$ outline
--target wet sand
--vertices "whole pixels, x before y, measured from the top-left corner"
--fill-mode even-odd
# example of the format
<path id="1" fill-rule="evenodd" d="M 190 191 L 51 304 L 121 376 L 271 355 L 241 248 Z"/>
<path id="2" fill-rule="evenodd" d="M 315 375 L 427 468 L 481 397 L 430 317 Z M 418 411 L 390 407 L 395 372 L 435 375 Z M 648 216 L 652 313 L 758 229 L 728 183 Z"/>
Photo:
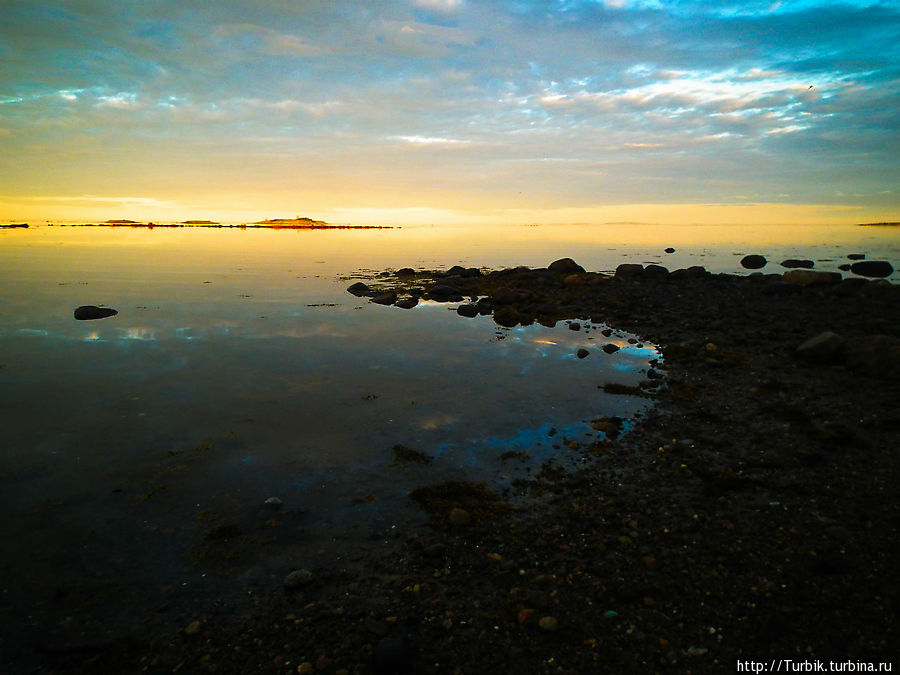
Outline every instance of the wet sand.
<path id="1" fill-rule="evenodd" d="M 424 487 L 413 495 L 432 516 L 430 525 L 414 531 L 389 531 L 372 540 L 371 555 L 333 567 L 284 573 L 209 606 L 164 608 L 169 630 L 86 645 L 40 639 L 29 646 L 28 661 L 39 672 L 479 673 L 734 672 L 737 661 L 778 659 L 888 662 L 896 652 L 900 590 L 896 574 L 900 521 L 898 498 L 900 422 L 900 290 L 883 281 L 805 277 L 809 285 L 788 282 L 780 275 L 709 275 L 697 270 L 676 275 L 631 266 L 614 277 L 569 269 L 377 276 L 367 282 L 370 297 L 400 301 L 426 296 L 460 304 L 456 297 L 490 298 L 472 306 L 506 326 L 533 321 L 602 321 L 661 345 L 664 357 L 644 386 L 619 393 L 654 397 L 657 406 L 626 434 L 616 434 L 616 421 L 598 421 L 597 439 L 589 444 L 558 437 L 560 459 L 521 479 L 503 496 L 466 483 Z M 839 335 L 799 353 L 797 347 L 825 331 Z M 600 347 L 583 358 L 604 358 Z"/>

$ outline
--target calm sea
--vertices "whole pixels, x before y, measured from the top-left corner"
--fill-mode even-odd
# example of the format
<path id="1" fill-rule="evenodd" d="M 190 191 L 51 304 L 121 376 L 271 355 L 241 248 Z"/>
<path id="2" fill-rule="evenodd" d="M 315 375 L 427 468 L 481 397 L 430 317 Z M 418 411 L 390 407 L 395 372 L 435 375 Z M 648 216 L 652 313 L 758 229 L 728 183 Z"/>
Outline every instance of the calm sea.
<path id="1" fill-rule="evenodd" d="M 163 606 L 194 607 L 301 567 L 338 566 L 363 558 L 392 534 L 403 537 L 423 516 L 408 504 L 407 492 L 417 486 L 453 479 L 487 481 L 502 487 L 545 461 L 586 462 L 562 441 L 589 442 L 595 417 L 639 415 L 647 402 L 604 394 L 598 386 L 608 382 L 635 384 L 643 378 L 656 350 L 619 331 L 611 339 L 624 347 L 613 356 L 600 352 L 602 323 L 576 333 L 565 326 L 500 328 L 488 317 L 462 319 L 449 306 L 426 303 L 410 311 L 374 305 L 345 292 L 356 277 L 396 268 L 543 266 L 569 256 L 589 270 L 611 270 L 624 261 L 742 273 L 740 257 L 759 252 L 771 260 L 764 272 L 777 272 L 785 258 L 812 258 L 817 269 L 834 270 L 852 253 L 900 262 L 900 227 L 664 227 L 645 225 L 600 226 L 414 227 L 372 230 L 278 230 L 43 227 L 0 231 L 0 631 L 9 635 L 23 631 L 76 642 L 112 636 L 138 621 L 171 621 Z M 100 321 L 74 321 L 72 311 L 85 304 L 113 306 L 120 314 Z M 430 464 L 397 463 L 393 448 L 399 444 L 433 457 Z M 509 450 L 528 451 L 526 460 L 500 458 Z M 278 512 L 263 505 L 270 496 L 283 500 Z M 585 360 L 574 355 L 581 346 L 592 352 Z M 8 651 L 18 638 L 0 637 Z"/>

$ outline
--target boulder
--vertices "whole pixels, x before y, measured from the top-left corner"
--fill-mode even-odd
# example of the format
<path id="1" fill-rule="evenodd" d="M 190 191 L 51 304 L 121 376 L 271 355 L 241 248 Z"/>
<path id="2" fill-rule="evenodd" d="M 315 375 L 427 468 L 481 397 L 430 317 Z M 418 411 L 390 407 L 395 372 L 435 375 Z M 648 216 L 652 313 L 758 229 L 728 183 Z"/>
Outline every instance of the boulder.
<path id="1" fill-rule="evenodd" d="M 506 287 L 501 287 L 496 290 L 491 297 L 492 301 L 494 305 L 504 305 L 513 304 L 529 298 L 531 293 L 524 289 L 514 289 Z"/>
<path id="2" fill-rule="evenodd" d="M 457 309 L 457 314 L 468 318 L 472 318 L 476 317 L 479 313 L 479 308 L 474 304 L 460 304 Z"/>
<path id="3" fill-rule="evenodd" d="M 616 269 L 614 277 L 626 279 L 631 279 L 639 277 L 643 272 L 643 265 L 632 263 L 622 263 Z"/>
<path id="4" fill-rule="evenodd" d="M 890 263 L 886 261 L 862 261 L 851 264 L 851 272 L 860 276 L 884 278 L 893 274 L 894 269 Z"/>
<path id="5" fill-rule="evenodd" d="M 711 274 L 702 266 L 691 266 L 691 267 L 674 270 L 669 274 L 669 278 L 674 280 L 683 279 L 695 279 L 708 277 Z"/>
<path id="6" fill-rule="evenodd" d="M 826 272 L 803 269 L 795 269 L 784 273 L 782 276 L 782 281 L 792 284 L 802 286 L 812 286 L 837 284 L 841 282 L 843 277 L 839 272 Z"/>
<path id="7" fill-rule="evenodd" d="M 660 279 L 665 279 L 669 277 L 669 273 L 668 269 L 662 266 L 654 264 L 649 264 L 643 269 L 642 278 L 655 280 Z"/>
<path id="8" fill-rule="evenodd" d="M 825 331 L 807 340 L 797 347 L 796 352 L 797 357 L 816 364 L 828 364 L 837 362 L 841 358 L 845 344 L 844 338 L 834 332 Z"/>
<path id="9" fill-rule="evenodd" d="M 585 269 L 570 258 L 564 258 L 555 261 L 548 266 L 548 271 L 559 274 L 580 274 L 585 273 Z"/>
<path id="10" fill-rule="evenodd" d="M 438 283 L 433 285 L 426 290 L 430 298 L 440 302 L 457 301 L 462 299 L 460 292 L 455 287 L 445 284 Z"/>
<path id="11" fill-rule="evenodd" d="M 666 254 L 667 253 L 673 253 L 675 252 L 675 248 L 671 247 L 669 247 L 665 249 Z"/>
<path id="12" fill-rule="evenodd" d="M 410 297 L 396 302 L 395 301 L 394 306 L 404 309 L 411 309 L 418 305 L 418 298 L 414 297 Z"/>
<path id="13" fill-rule="evenodd" d="M 610 354 L 617 352 L 620 348 L 616 345 L 612 343 L 607 343 L 602 346 L 602 349 L 605 353 Z"/>
<path id="14" fill-rule="evenodd" d="M 767 264 L 766 258 L 761 255 L 753 254 L 744 257 L 741 261 L 742 267 L 746 269 L 760 269 Z"/>
<path id="15" fill-rule="evenodd" d="M 371 298 L 371 302 L 378 304 L 385 305 L 390 305 L 394 304 L 397 300 L 397 296 L 395 292 L 390 291 L 388 292 L 380 293 Z"/>
<path id="16" fill-rule="evenodd" d="M 800 259 L 789 259 L 782 261 L 781 266 L 787 268 L 792 269 L 797 268 L 812 269 L 815 265 L 814 261 L 810 260 Z"/>
<path id="17" fill-rule="evenodd" d="M 347 288 L 347 292 L 359 297 L 367 295 L 371 293 L 371 289 L 363 282 L 356 282 Z"/>
<path id="18" fill-rule="evenodd" d="M 117 315 L 118 311 L 114 309 L 95 306 L 80 306 L 74 310 L 74 318 L 77 320 L 92 320 L 101 319 Z"/>
<path id="19" fill-rule="evenodd" d="M 408 268 L 402 268 L 396 271 L 396 276 L 400 277 L 404 277 L 411 276 L 415 275 L 415 269 L 406 267 Z"/>

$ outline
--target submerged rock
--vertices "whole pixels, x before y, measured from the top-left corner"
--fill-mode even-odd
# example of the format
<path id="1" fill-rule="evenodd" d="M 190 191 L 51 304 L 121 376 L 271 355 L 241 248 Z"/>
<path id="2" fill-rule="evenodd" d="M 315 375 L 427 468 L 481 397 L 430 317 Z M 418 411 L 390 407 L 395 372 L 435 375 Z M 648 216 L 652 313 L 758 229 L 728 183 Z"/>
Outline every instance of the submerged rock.
<path id="1" fill-rule="evenodd" d="M 74 318 L 77 320 L 92 320 L 101 319 L 117 315 L 118 311 L 114 309 L 95 306 L 80 306 L 74 310 Z"/>
<path id="2" fill-rule="evenodd" d="M 890 276 L 895 271 L 890 263 L 886 261 L 860 261 L 851 265 L 851 272 L 858 275 L 868 277 L 877 277 L 882 278 Z"/>
<path id="3" fill-rule="evenodd" d="M 741 261 L 741 265 L 746 269 L 759 269 L 763 267 L 767 264 L 766 258 L 761 255 L 752 254 L 744 257 Z"/>

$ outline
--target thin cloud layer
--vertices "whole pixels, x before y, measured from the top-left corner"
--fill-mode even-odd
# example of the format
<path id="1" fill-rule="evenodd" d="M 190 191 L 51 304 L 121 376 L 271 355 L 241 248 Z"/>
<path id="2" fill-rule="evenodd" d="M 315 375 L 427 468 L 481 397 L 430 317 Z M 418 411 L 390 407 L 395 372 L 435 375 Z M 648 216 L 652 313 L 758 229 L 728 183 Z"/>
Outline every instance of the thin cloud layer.
<path id="1" fill-rule="evenodd" d="M 390 4 L 347 1 L 194 3 L 84 0 L 11 3 L 0 29 L 0 203 L 10 218 L 66 196 L 142 195 L 147 204 L 172 204 L 221 214 L 238 200 L 248 209 L 335 213 L 359 209 L 454 210 L 476 215 L 628 204 L 734 204 L 837 205 L 888 213 L 897 208 L 900 179 L 900 6 L 897 2 L 584 0 L 412 0 Z"/>

